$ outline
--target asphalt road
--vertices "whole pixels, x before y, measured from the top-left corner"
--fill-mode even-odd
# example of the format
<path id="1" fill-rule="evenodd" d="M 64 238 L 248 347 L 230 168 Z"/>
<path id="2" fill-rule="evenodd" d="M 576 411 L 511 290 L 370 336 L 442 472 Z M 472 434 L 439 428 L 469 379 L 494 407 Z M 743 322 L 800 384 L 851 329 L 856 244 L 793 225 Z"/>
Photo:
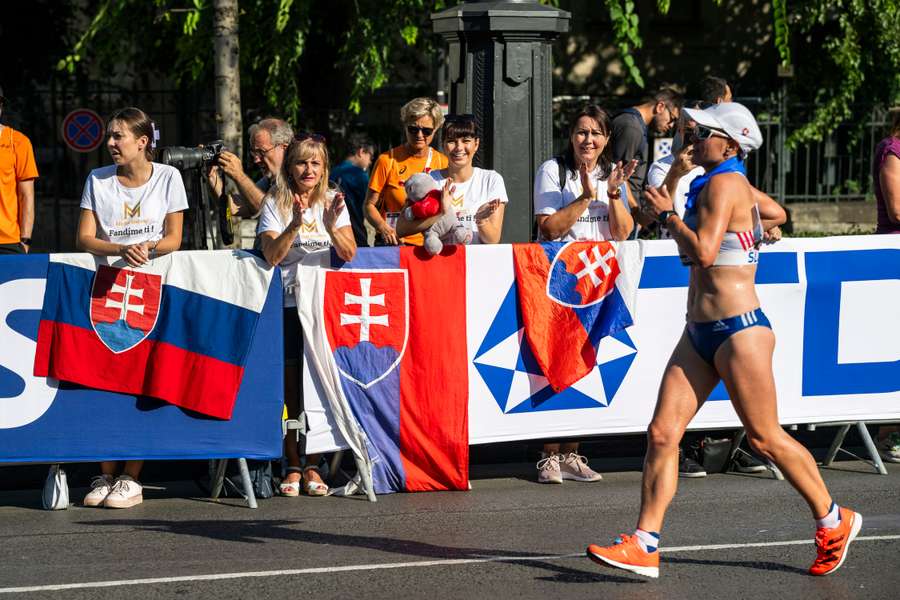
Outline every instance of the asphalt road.
<path id="1" fill-rule="evenodd" d="M 0 595 L 70 599 L 188 597 L 236 598 L 314 596 L 320 598 L 679 598 L 683 597 L 778 598 L 894 598 L 900 583 L 900 465 L 890 465 L 888 477 L 869 474 L 862 463 L 845 462 L 823 472 L 836 501 L 864 513 L 864 526 L 842 570 L 828 578 L 810 578 L 805 572 L 814 557 L 812 521 L 804 504 L 787 483 L 761 476 L 717 475 L 698 480 L 682 480 L 663 533 L 661 576 L 657 581 L 600 567 L 582 557 L 585 546 L 593 542 L 608 542 L 619 532 L 632 530 L 636 516 L 640 474 L 634 471 L 607 473 L 603 482 L 549 486 L 532 483 L 533 467 L 524 465 L 480 466 L 472 472 L 473 491 L 465 493 L 397 494 L 369 503 L 361 498 L 278 498 L 262 501 L 254 512 L 235 499 L 215 503 L 196 496 L 197 488 L 184 482 L 145 490 L 145 504 L 125 511 L 79 507 L 53 513 L 40 510 L 37 490 L 0 493 Z M 72 490 L 72 500 L 80 500 L 83 490 Z"/>

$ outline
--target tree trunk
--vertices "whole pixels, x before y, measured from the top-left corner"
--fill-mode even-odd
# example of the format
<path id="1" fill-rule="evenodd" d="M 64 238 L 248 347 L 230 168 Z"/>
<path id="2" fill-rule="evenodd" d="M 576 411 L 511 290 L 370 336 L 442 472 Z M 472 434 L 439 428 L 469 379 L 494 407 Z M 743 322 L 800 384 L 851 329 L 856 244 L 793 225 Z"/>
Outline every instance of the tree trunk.
<path id="1" fill-rule="evenodd" d="M 216 118 L 218 135 L 225 143 L 226 148 L 242 158 L 242 117 L 240 93 L 240 83 L 238 21 L 239 9 L 237 0 L 214 0 L 214 19 L 213 23 L 214 45 L 214 59 L 216 102 Z M 229 183 L 229 187 L 234 191 L 234 185 Z M 219 234 L 220 245 L 222 238 Z"/>

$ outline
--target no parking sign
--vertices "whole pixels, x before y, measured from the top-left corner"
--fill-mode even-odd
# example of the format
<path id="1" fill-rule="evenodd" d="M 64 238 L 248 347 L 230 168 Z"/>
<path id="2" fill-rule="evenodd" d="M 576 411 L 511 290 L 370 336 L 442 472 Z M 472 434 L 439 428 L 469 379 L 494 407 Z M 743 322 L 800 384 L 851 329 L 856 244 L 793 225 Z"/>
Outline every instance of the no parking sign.
<path id="1" fill-rule="evenodd" d="M 104 127 L 101 119 L 95 111 L 82 108 L 71 111 L 65 118 L 62 124 L 62 137 L 68 147 L 77 152 L 89 152 L 96 149 L 102 142 L 104 138 Z"/>

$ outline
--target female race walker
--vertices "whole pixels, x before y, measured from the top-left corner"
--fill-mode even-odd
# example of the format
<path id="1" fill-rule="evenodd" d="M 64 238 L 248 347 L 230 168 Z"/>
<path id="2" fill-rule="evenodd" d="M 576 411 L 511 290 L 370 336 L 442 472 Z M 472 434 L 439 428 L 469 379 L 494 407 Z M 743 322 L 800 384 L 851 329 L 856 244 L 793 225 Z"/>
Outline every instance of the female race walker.
<path id="1" fill-rule="evenodd" d="M 724 382 L 735 410 L 755 451 L 777 465 L 807 502 L 817 522 L 817 556 L 809 571 L 811 575 L 826 575 L 838 569 L 846 559 L 848 547 L 861 529 L 862 515 L 834 503 L 809 452 L 785 432 L 778 422 L 772 361 L 775 339 L 769 322 L 761 309 L 754 285 L 758 250 L 765 229 L 784 221 L 784 213 L 773 201 L 765 201 L 746 181 L 743 158 L 762 144 L 762 137 L 753 115 L 739 103 L 722 103 L 703 110 L 684 109 L 698 125 L 693 161 L 707 170 L 705 175 L 693 180 L 684 219 L 678 217 L 666 190 L 647 190 L 647 201 L 676 241 L 683 261 L 691 265 L 686 326 L 664 372 L 654 415 L 648 429 L 648 447 L 643 474 L 641 509 L 634 535 L 621 535 L 612 546 L 589 545 L 587 555 L 592 560 L 650 577 L 659 577 L 659 533 L 667 508 L 677 489 L 678 443 L 687 426 L 720 379 Z"/>

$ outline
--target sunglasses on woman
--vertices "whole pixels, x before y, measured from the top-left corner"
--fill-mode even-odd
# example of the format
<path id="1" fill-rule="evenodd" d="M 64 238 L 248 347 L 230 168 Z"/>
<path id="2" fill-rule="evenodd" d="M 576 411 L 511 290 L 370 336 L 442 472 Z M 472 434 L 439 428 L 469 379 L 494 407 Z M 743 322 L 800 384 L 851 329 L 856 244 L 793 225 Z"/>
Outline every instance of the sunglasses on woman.
<path id="1" fill-rule="evenodd" d="M 730 139 L 730 136 L 722 130 L 716 128 L 712 128 L 700 125 L 699 125 L 694 129 L 693 136 L 698 140 L 705 140 L 711 137 L 717 136 L 723 138 Z"/>
<path id="2" fill-rule="evenodd" d="M 428 127 L 422 127 L 415 125 L 406 125 L 406 131 L 411 135 L 417 135 L 420 131 L 424 137 L 428 137 L 432 135 L 434 131 L 434 128 Z"/>

